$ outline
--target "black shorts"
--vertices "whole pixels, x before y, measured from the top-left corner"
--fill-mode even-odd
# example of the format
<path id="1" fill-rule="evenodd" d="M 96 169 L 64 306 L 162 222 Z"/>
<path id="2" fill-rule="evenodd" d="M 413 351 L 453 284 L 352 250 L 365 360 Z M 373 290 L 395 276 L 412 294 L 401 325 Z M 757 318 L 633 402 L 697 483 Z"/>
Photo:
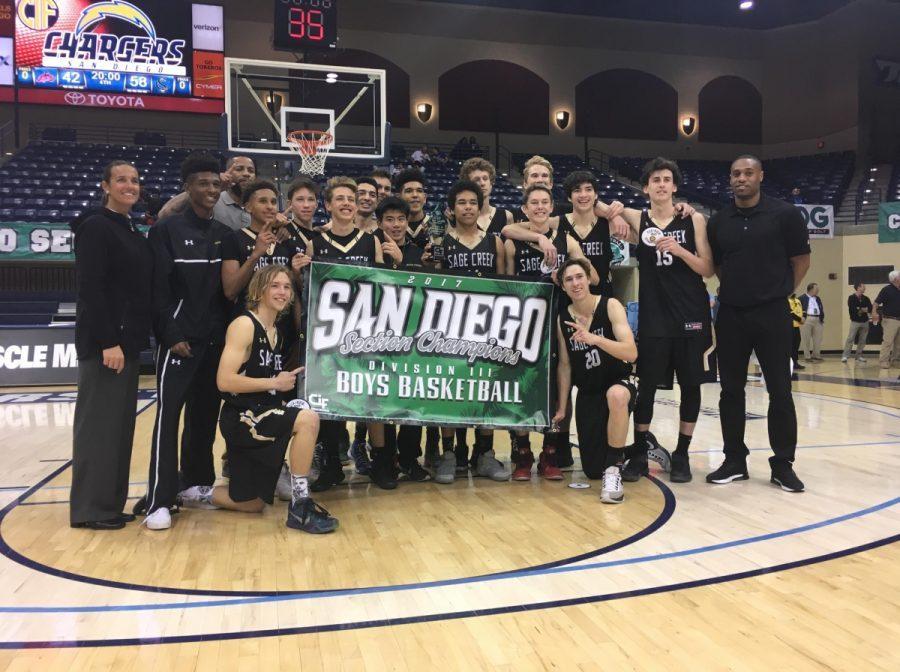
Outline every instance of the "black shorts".
<path id="1" fill-rule="evenodd" d="M 275 489 L 296 418 L 300 411 L 310 406 L 303 400 L 295 399 L 287 406 L 247 410 L 242 410 L 224 403 L 220 416 L 220 429 L 226 444 L 229 461 L 229 497 L 236 502 L 244 502 L 259 498 L 269 504 L 273 503 Z"/>
<path id="2" fill-rule="evenodd" d="M 707 382 L 716 382 L 717 370 L 714 329 L 710 329 L 696 336 L 672 337 L 639 337 L 638 346 L 637 374 L 642 384 L 662 389 L 672 389 L 675 375 L 682 386 L 697 386 Z"/>

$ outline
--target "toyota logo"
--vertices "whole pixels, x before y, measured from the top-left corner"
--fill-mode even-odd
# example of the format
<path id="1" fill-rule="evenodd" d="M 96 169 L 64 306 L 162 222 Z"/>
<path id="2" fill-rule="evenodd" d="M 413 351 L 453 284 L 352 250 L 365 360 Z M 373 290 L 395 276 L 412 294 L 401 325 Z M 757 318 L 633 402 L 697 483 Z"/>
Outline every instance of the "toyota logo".
<path id="1" fill-rule="evenodd" d="M 79 105 L 83 104 L 86 100 L 86 96 L 84 94 L 77 92 L 67 92 L 64 97 L 65 102 L 71 105 Z"/>

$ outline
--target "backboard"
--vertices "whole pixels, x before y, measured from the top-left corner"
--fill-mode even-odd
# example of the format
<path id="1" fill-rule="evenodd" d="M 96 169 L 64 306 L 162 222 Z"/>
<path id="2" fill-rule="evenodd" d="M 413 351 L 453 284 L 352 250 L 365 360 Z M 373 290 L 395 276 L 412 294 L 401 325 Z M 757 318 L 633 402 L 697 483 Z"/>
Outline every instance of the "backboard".
<path id="1" fill-rule="evenodd" d="M 357 159 L 373 161 L 383 158 L 390 153 L 386 147 L 386 75 L 385 70 L 302 63 L 225 58 L 225 121 L 223 130 L 227 151 L 289 157 L 296 156 L 287 139 L 288 132 L 300 130 L 321 130 L 333 134 L 329 157 L 333 159 Z"/>

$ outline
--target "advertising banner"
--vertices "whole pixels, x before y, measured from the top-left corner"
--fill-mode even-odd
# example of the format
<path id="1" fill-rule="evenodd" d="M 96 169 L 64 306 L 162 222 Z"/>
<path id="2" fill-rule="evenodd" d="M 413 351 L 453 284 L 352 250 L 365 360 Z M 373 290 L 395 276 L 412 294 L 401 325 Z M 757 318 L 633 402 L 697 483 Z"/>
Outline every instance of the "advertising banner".
<path id="1" fill-rule="evenodd" d="M 6 386 L 35 385 L 73 384 L 77 382 L 77 369 L 78 363 L 75 342 L 75 332 L 74 325 L 54 327 L 27 327 L 23 328 L 7 327 L 0 328 L 0 377 Z"/>
<path id="2" fill-rule="evenodd" d="M 888 202 L 879 204 L 878 243 L 895 243 L 900 242 L 900 202 Z"/>
<path id="3" fill-rule="evenodd" d="M 474 425 L 534 430 L 549 425 L 549 361 L 553 286 L 545 283 L 452 275 L 426 271 L 400 271 L 315 262 L 311 267 L 306 343 L 305 398 L 322 417 L 448 426 Z"/>
<path id="4" fill-rule="evenodd" d="M 799 204 L 795 206 L 800 210 L 807 225 L 809 236 L 811 238 L 834 238 L 834 208 L 830 205 L 821 205 Z"/>

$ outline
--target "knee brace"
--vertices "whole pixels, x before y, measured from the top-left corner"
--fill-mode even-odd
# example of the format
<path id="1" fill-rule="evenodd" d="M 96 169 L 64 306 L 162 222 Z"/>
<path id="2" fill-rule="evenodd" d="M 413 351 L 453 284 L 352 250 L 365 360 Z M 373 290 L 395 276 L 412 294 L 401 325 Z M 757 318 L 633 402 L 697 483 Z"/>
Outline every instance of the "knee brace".
<path id="1" fill-rule="evenodd" d="M 699 415 L 701 400 L 701 391 L 699 386 L 686 387 L 681 386 L 681 396 L 679 412 L 681 422 L 690 423 L 695 423 Z"/>

